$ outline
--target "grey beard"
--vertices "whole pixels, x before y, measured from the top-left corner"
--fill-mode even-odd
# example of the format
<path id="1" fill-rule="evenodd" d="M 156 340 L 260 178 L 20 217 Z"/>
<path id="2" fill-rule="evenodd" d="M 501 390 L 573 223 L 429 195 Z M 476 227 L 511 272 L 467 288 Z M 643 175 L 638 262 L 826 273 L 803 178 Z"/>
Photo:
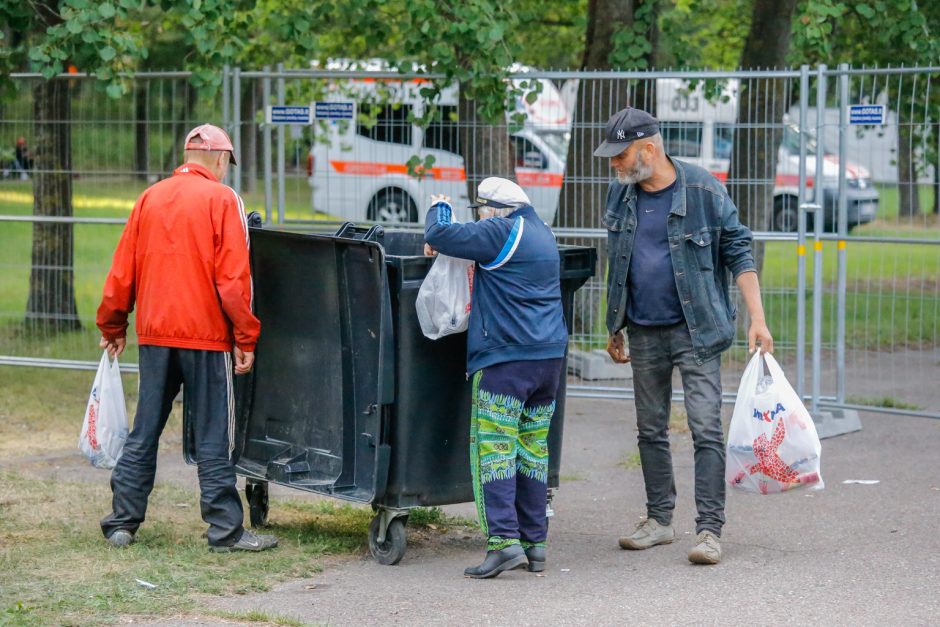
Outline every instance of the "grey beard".
<path id="1" fill-rule="evenodd" d="M 626 185 L 635 184 L 651 178 L 653 171 L 652 165 L 647 163 L 640 163 L 639 160 L 631 170 L 623 174 L 617 173 L 616 177 L 619 183 Z"/>

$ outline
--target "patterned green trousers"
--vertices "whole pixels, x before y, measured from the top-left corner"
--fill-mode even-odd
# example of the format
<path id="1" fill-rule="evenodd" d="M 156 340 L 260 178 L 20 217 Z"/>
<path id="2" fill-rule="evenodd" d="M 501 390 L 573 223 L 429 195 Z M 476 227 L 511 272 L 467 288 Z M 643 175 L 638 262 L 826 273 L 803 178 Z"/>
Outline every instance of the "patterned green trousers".
<path id="1" fill-rule="evenodd" d="M 474 374 L 470 441 L 474 494 L 481 526 L 488 539 L 488 550 L 499 550 L 514 543 L 528 546 L 544 544 L 547 536 L 546 506 L 548 471 L 548 437 L 563 359 L 544 360 L 507 362 L 482 369 Z"/>

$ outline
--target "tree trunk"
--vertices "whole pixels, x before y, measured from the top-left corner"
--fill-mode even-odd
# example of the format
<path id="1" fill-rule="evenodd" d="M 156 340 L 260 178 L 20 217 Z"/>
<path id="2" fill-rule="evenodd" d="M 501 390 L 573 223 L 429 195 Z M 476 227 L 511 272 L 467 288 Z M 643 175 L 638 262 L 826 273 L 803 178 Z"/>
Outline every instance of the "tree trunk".
<path id="1" fill-rule="evenodd" d="M 728 192 L 738 209 L 741 222 L 755 231 L 768 231 L 772 223 L 778 148 L 782 138 L 782 121 L 787 105 L 786 81 L 782 79 L 753 79 L 741 81 L 737 96 L 738 110 L 728 181 Z M 741 58 L 741 67 L 747 69 L 765 69 L 782 68 L 785 64 L 791 36 L 791 25 L 797 0 L 754 0 L 751 25 Z M 755 245 L 755 259 L 759 273 L 762 268 L 764 253 L 763 245 Z"/>
<path id="2" fill-rule="evenodd" d="M 72 216 L 71 153 L 71 103 L 68 80 L 54 80 L 38 82 L 34 88 L 34 114 L 36 138 L 36 152 L 33 173 L 34 216 Z M 73 228 L 71 224 L 37 222 L 33 224 L 32 265 L 25 321 L 30 328 L 46 331 L 69 331 L 81 328 L 75 301 L 73 260 L 74 254 Z"/>
<path id="3" fill-rule="evenodd" d="M 460 151 L 464 159 L 468 197 L 472 201 L 476 196 L 476 190 L 480 182 L 485 178 L 495 176 L 515 180 L 515 159 L 513 147 L 506 124 L 494 125 L 478 115 L 475 102 L 466 97 L 468 90 L 461 83 L 458 101 L 459 135 Z"/>
<path id="4" fill-rule="evenodd" d="M 915 140 L 913 122 L 901 111 L 898 120 L 898 177 L 899 217 L 909 219 L 919 216 L 921 212 L 918 189 L 916 159 L 914 155 Z M 901 107 L 902 110 L 908 107 Z"/>
<path id="5" fill-rule="evenodd" d="M 149 81 L 138 79 L 135 92 L 135 175 L 137 179 L 144 181 L 148 179 L 149 162 L 148 157 L 149 152 L 148 111 Z"/>
<path id="6" fill-rule="evenodd" d="M 655 115 L 655 81 L 649 80 L 636 82 L 607 79 L 588 79 L 579 81 L 575 105 L 569 113 L 572 124 L 564 178 L 555 224 L 563 228 L 600 229 L 605 207 L 606 192 L 611 178 L 609 160 L 594 157 L 593 152 L 602 140 L 608 117 L 628 105 L 643 109 Z M 614 51 L 614 35 L 624 29 L 633 28 L 635 12 L 644 0 L 589 0 L 588 17 L 582 70 L 611 70 L 610 56 Z M 598 319 L 601 301 L 605 296 L 605 280 L 607 269 L 606 238 L 566 238 L 563 243 L 598 247 L 598 262 L 592 287 L 581 290 L 576 298 L 572 327 L 573 335 L 590 337 L 606 333 L 603 320 Z M 658 36 L 655 15 L 650 35 L 652 47 L 647 59 L 648 67 L 653 67 Z"/>
<path id="7" fill-rule="evenodd" d="M 596 228 L 600 226 L 607 187 L 611 178 L 608 160 L 594 157 L 592 152 L 602 140 L 607 120 L 615 112 L 627 106 L 643 109 L 655 115 L 655 81 L 621 81 L 604 79 L 579 81 L 577 97 L 573 110 L 569 112 L 572 123 L 571 137 L 566 162 L 566 174 L 560 195 L 560 205 L 556 214 L 556 225 L 565 228 Z M 642 3 L 638 0 L 589 0 L 588 21 L 582 70 L 611 70 L 610 57 L 614 49 L 614 35 L 624 29 L 633 27 L 635 10 Z M 655 58 L 658 32 L 654 15 L 650 36 L 653 47 L 646 60 L 651 68 Z"/>

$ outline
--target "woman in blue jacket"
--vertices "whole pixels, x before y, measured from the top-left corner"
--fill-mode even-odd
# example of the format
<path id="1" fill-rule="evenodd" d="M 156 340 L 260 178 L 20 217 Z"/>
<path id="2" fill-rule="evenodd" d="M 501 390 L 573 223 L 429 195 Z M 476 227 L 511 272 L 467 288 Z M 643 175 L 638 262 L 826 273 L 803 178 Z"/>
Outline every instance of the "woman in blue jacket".
<path id="1" fill-rule="evenodd" d="M 488 539 L 488 552 L 482 564 L 465 569 L 465 577 L 492 578 L 504 571 L 528 565 L 530 571 L 544 570 L 547 529 L 546 506 L 548 466 L 548 435 L 568 337 L 562 309 L 560 283 L 560 264 L 556 240 L 549 226 L 540 220 L 523 190 L 512 181 L 491 176 L 480 183 L 475 207 L 481 216 L 479 222 L 455 223 L 446 197 L 434 197 L 426 218 L 425 240 L 434 251 L 476 262 L 472 305 L 468 333 L 468 374 L 472 374 L 471 461 L 475 499 L 482 528 Z"/>

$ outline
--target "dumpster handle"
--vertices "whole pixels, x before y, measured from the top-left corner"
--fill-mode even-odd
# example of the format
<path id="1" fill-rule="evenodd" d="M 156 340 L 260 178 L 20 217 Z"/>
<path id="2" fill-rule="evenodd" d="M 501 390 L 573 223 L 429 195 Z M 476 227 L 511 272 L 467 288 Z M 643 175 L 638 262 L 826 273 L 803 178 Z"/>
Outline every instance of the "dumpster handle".
<path id="1" fill-rule="evenodd" d="M 386 231 L 382 225 L 376 224 L 370 227 L 358 227 L 354 222 L 344 222 L 337 230 L 333 236 L 366 241 L 379 242 L 383 240 Z"/>

